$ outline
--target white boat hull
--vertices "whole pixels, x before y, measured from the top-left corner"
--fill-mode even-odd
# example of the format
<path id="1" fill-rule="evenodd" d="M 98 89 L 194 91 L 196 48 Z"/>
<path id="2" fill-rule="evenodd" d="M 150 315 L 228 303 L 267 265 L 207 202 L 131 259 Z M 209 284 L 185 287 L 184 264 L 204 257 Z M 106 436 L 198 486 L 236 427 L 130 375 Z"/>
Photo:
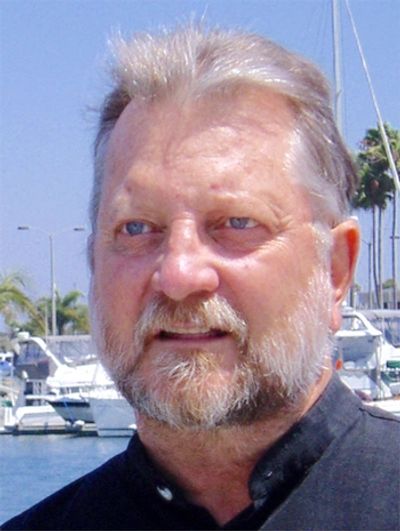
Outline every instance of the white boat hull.
<path id="1" fill-rule="evenodd" d="M 104 394 L 99 393 L 95 396 L 91 396 L 89 400 L 98 435 L 101 437 L 112 437 L 121 436 L 130 437 L 136 429 L 136 423 L 134 412 L 128 402 L 114 390 L 104 391 Z"/>
<path id="2" fill-rule="evenodd" d="M 89 401 L 87 398 L 81 397 L 66 396 L 64 397 L 47 398 L 47 401 L 61 417 L 72 424 L 78 421 L 82 421 L 85 423 L 93 423 L 94 420 Z"/>
<path id="3" fill-rule="evenodd" d="M 4 427 L 5 431 L 16 432 L 21 432 L 31 430 L 44 431 L 65 428 L 65 420 L 56 413 L 52 406 L 48 405 L 39 405 L 37 406 L 22 406 L 15 408 L 10 407 L 6 409 L 4 423 Z"/>

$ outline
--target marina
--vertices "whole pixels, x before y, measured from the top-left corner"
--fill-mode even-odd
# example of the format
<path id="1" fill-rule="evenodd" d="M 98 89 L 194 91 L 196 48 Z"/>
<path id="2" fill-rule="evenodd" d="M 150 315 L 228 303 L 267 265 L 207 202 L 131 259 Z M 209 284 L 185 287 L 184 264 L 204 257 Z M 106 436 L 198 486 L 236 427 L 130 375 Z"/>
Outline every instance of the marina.
<path id="1" fill-rule="evenodd" d="M 8 371 L 3 371 L 1 378 L 2 405 L 1 410 L 2 432 L 2 488 L 0 492 L 0 521 L 5 521 L 83 474 L 92 470 L 114 455 L 124 450 L 135 428 L 134 414 L 98 362 L 89 337 L 60 338 L 46 342 L 42 339 L 25 335 L 20 336 L 16 348 L 21 356 Z M 334 364 L 342 380 L 367 404 L 381 408 L 400 417 L 400 311 L 362 312 L 344 307 L 342 329 L 336 334 Z M 65 354 L 74 352 L 74 357 Z"/>
<path id="2" fill-rule="evenodd" d="M 99 363 L 90 336 L 61 336 L 47 339 L 32 337 L 25 333 L 18 335 L 14 344 L 14 353 L 3 354 L 4 361 L 0 377 L 1 403 L 0 412 L 2 456 L 2 488 L 0 492 L 0 521 L 4 521 L 27 508 L 44 497 L 105 462 L 110 457 L 124 450 L 136 427 L 134 413 Z M 342 327 L 335 337 L 334 365 L 343 382 L 368 405 L 378 407 L 400 417 L 400 311 L 386 311 L 363 312 L 343 307 Z"/>
<path id="3" fill-rule="evenodd" d="M 49 337 L 47 341 L 24 332 L 17 335 L 13 344 L 14 351 L 3 356 L 8 362 L 8 369 L 3 365 L 3 371 L 0 377 L 1 404 L 0 411 L 0 433 L 16 435 L 48 434 L 68 434 L 93 435 L 101 437 L 130 437 L 136 428 L 134 412 L 119 392 L 99 362 L 90 336 L 63 336 Z M 342 328 L 335 335 L 335 349 L 333 362 L 343 382 L 366 403 L 378 406 L 400 417 L 400 311 L 370 310 L 364 312 L 343 306 Z"/>
<path id="4" fill-rule="evenodd" d="M 136 428 L 134 415 L 127 403 L 117 391 L 113 383 L 98 361 L 90 336 L 59 336 L 51 337 L 46 340 L 22 332 L 17 335 L 14 342 L 14 353 L 9 353 L 14 360 L 7 374 L 2 376 L 0 381 L 2 404 L 0 408 L 1 433 L 17 435 L 26 434 L 45 434 L 82 433 L 82 435 L 117 436 L 130 436 Z"/>
<path id="5" fill-rule="evenodd" d="M 362 311 L 358 311 L 345 306 L 342 311 L 342 319 L 341 328 L 335 335 L 335 346 L 334 363 L 339 375 L 344 383 L 367 404 L 377 406 L 392 413 L 400 416 L 400 311 L 380 312 L 380 318 L 375 320 L 373 324 Z"/>

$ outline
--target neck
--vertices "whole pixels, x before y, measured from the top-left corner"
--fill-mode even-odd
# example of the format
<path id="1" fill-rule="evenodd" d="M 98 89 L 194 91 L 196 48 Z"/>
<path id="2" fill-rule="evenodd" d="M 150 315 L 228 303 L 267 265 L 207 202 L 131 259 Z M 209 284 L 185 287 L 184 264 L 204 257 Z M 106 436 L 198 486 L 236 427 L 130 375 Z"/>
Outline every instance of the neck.
<path id="1" fill-rule="evenodd" d="M 302 402 L 297 407 L 271 418 L 260 420 L 250 425 L 227 427 L 219 427 L 212 430 L 192 429 L 177 429 L 149 418 L 141 414 L 137 414 L 137 425 L 140 438 L 152 460 L 165 476 L 183 489 L 188 501 L 206 508 L 221 526 L 238 514 L 251 503 L 248 487 L 249 478 L 256 464 L 264 453 L 306 413 L 318 398 L 329 381 L 331 372 L 327 370 L 317 384 Z"/>

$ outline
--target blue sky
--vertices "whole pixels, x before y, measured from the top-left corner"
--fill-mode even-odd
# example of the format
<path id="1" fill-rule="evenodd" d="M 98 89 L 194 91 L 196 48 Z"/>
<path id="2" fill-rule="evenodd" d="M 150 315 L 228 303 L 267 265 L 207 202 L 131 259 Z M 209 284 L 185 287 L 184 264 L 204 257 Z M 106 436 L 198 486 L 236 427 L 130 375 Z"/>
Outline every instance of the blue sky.
<path id="1" fill-rule="evenodd" d="M 87 293 L 89 279 L 85 257 L 85 233 L 72 231 L 73 226 L 87 225 L 87 206 L 91 185 L 91 150 L 95 127 L 95 115 L 88 109 L 98 105 L 108 85 L 104 72 L 107 39 L 116 28 L 125 35 L 204 16 L 208 23 L 228 27 L 239 27 L 265 35 L 313 60 L 332 79 L 332 43 L 329 0 L 146 0 L 1 0 L 0 9 L 0 273 L 15 270 L 23 271 L 29 276 L 31 296 L 38 297 L 49 293 L 49 248 L 47 236 L 39 231 L 17 231 L 17 225 L 29 225 L 54 234 L 56 283 L 62 293 L 74 288 Z M 360 36 L 383 117 L 396 128 L 400 128 L 400 0 L 349 0 Z M 344 136 L 350 147 L 354 150 L 368 127 L 375 126 L 376 118 L 344 5 L 341 1 L 344 90 Z M 367 246 L 363 244 L 361 259 L 356 279 L 367 288 Z M 370 240 L 370 229 L 367 216 L 360 215 L 365 240 Z M 388 244 L 385 277 L 390 277 Z M 388 211 L 385 225 L 387 236 L 390 229 L 390 216 Z"/>

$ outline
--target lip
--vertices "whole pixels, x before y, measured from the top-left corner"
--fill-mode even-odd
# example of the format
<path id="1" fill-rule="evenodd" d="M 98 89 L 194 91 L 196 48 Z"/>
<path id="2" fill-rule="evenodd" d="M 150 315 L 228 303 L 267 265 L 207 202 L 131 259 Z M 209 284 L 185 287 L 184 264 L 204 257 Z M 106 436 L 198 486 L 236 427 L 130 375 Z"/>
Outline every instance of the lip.
<path id="1" fill-rule="evenodd" d="M 190 329 L 180 330 L 175 329 L 171 330 L 162 330 L 156 334 L 155 339 L 163 342 L 168 341 L 197 341 L 195 342 L 204 341 L 209 341 L 222 339 L 228 335 L 226 331 L 215 329 L 200 330 L 196 329 Z"/>

